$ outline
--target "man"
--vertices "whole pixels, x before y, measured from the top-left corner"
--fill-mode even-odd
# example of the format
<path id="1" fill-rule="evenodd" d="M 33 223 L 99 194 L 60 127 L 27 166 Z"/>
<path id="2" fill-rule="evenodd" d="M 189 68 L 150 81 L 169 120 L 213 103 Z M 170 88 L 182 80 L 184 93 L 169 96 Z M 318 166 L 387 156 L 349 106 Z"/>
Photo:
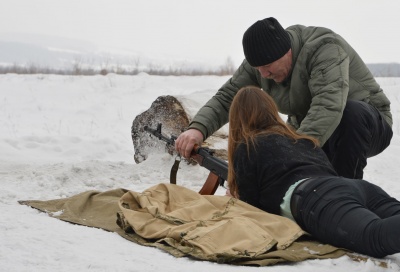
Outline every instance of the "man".
<path id="1" fill-rule="evenodd" d="M 228 122 L 228 115 L 231 102 L 237 91 L 242 87 L 250 85 L 258 86 L 272 96 L 280 112 L 288 116 L 287 122 L 299 132 L 315 137 L 319 142 L 338 174 L 348 178 L 362 179 L 367 158 L 377 155 L 389 145 L 392 137 L 392 118 L 389 101 L 365 64 L 356 52 L 341 36 L 326 28 L 297 25 L 284 29 L 275 18 L 266 18 L 255 23 L 246 30 L 243 37 L 243 46 L 245 59 L 235 73 L 199 111 L 189 125 L 188 129 L 176 139 L 176 150 L 185 157 L 189 157 L 194 144 L 199 144 Z"/>

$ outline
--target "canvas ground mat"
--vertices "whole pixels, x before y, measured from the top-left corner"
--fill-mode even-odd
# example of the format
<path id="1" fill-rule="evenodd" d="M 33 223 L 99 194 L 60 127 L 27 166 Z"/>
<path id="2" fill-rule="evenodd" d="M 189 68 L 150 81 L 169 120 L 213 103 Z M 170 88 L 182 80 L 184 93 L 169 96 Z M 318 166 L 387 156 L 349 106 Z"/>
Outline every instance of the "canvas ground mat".
<path id="1" fill-rule="evenodd" d="M 158 184 L 140 193 L 121 189 L 117 189 L 104 192 L 89 191 L 67 198 L 44 201 L 36 200 L 20 201 L 21 204 L 27 205 L 45 212 L 54 217 L 72 223 L 99 228 L 117 233 L 121 236 L 138 244 L 160 248 L 177 257 L 189 256 L 203 260 L 241 265 L 253 265 L 264 266 L 284 262 L 296 262 L 308 259 L 336 258 L 345 255 L 346 251 L 326 244 L 322 244 L 309 238 L 296 223 L 286 218 L 267 213 L 239 200 L 225 196 L 205 196 L 184 187 L 172 184 Z"/>

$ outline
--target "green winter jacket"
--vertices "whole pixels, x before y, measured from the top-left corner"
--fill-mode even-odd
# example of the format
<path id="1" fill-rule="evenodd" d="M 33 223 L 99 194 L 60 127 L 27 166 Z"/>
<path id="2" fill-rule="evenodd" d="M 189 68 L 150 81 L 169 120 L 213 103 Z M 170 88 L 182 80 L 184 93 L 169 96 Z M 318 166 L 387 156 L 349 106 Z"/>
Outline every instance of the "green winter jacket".
<path id="1" fill-rule="evenodd" d="M 234 74 L 199 111 L 190 123 L 189 128 L 194 128 L 202 131 L 204 140 L 228 122 L 229 109 L 233 98 L 240 88 L 251 85 L 260 87 L 272 96 L 277 105 L 280 112 L 288 116 L 288 123 L 295 127 L 299 133 L 304 133 L 317 138 L 322 146 L 332 134 L 340 122 L 347 99 L 363 101 L 372 105 L 380 111 L 388 123 L 392 126 L 392 116 L 390 110 L 390 102 L 378 84 L 365 64 L 353 48 L 339 35 L 328 29 L 320 27 L 306 27 L 299 24 L 286 29 L 290 36 L 293 61 L 291 74 L 283 83 L 276 83 L 272 80 L 262 78 L 259 72 L 245 60 Z"/>

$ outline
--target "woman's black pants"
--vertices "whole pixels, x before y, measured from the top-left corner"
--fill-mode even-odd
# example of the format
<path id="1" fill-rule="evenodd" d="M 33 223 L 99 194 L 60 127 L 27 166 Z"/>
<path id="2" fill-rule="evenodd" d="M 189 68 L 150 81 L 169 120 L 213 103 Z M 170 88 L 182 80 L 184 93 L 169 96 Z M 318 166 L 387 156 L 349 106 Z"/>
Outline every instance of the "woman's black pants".
<path id="1" fill-rule="evenodd" d="M 297 223 L 306 231 L 319 241 L 367 255 L 378 258 L 400 252 L 400 202 L 390 196 L 379 187 L 364 180 L 357 180 L 340 177 L 319 177 L 309 179 L 297 186 L 293 193 L 291 200 L 291 211 Z"/>
<path id="2" fill-rule="evenodd" d="M 367 158 L 372 157 L 382 152 L 390 143 L 393 133 L 392 129 L 376 108 L 364 102 L 360 101 L 348 100 L 341 121 L 335 131 L 322 148 L 328 157 L 337 173 L 341 176 L 349 178 L 363 179 L 363 170 L 367 164 Z"/>

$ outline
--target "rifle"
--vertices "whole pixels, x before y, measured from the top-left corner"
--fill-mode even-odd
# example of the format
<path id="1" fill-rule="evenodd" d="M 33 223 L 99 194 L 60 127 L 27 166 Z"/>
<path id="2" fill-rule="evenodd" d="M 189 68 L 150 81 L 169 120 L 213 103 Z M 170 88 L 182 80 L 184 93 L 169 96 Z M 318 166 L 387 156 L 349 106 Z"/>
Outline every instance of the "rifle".
<path id="1" fill-rule="evenodd" d="M 203 195 L 210 195 L 214 194 L 218 187 L 218 185 L 223 186 L 225 181 L 227 180 L 228 172 L 228 166 L 227 162 L 221 159 L 214 156 L 214 151 L 206 147 L 195 145 L 192 151 L 190 158 L 197 162 L 201 166 L 211 171 L 207 179 L 199 193 Z M 156 129 L 149 128 L 148 126 L 144 126 L 144 130 L 148 132 L 156 137 L 160 140 L 166 142 L 167 147 L 174 147 L 177 137 L 173 135 L 169 138 L 165 136 L 161 133 L 161 123 L 159 123 Z M 171 169 L 170 179 L 170 183 L 176 184 L 176 173 L 179 168 L 180 158 L 179 154 L 176 159 L 174 164 Z"/>

